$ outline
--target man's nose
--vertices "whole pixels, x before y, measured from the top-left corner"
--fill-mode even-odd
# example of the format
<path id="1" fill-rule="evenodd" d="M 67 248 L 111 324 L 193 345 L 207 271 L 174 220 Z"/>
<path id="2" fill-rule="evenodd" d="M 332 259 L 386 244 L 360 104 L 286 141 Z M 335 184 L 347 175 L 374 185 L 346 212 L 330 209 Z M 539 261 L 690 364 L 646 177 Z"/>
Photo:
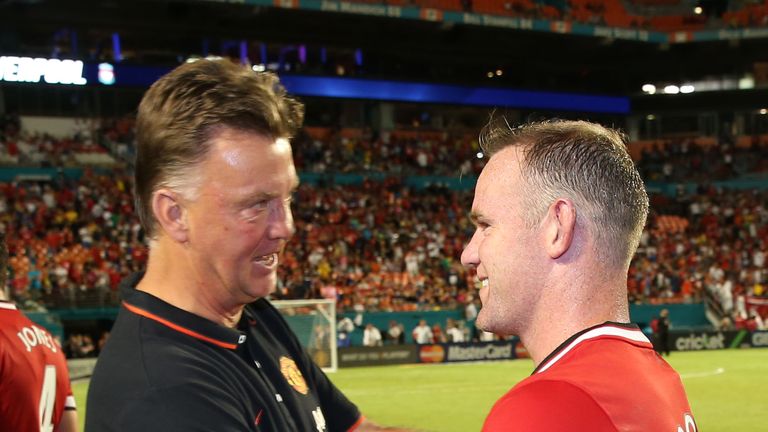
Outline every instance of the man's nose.
<path id="1" fill-rule="evenodd" d="M 470 267 L 475 267 L 479 264 L 479 260 L 477 242 L 478 244 L 477 235 L 478 231 L 476 230 L 469 242 L 465 247 L 461 255 L 461 262 L 463 266 Z"/>
<path id="2" fill-rule="evenodd" d="M 295 228 L 290 204 L 286 202 L 275 205 L 270 214 L 270 222 L 269 233 L 271 238 L 278 239 L 289 239 L 295 232 Z"/>

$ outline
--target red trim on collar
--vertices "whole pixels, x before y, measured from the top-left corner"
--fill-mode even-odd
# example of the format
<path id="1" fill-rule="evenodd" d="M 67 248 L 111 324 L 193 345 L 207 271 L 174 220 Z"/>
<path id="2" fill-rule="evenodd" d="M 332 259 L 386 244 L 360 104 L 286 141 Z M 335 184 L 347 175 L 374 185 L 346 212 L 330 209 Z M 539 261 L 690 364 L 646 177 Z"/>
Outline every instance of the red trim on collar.
<path id="1" fill-rule="evenodd" d="M 233 350 L 237 348 L 237 345 L 220 341 L 201 334 L 173 323 L 163 318 L 123 301 L 122 303 L 129 311 L 162 324 L 172 329 L 187 335 L 220 347 Z"/>
<path id="2" fill-rule="evenodd" d="M 356 430 L 363 422 L 365 419 L 365 417 L 361 415 L 357 421 L 349 428 L 348 427 L 347 432 L 352 432 Z"/>

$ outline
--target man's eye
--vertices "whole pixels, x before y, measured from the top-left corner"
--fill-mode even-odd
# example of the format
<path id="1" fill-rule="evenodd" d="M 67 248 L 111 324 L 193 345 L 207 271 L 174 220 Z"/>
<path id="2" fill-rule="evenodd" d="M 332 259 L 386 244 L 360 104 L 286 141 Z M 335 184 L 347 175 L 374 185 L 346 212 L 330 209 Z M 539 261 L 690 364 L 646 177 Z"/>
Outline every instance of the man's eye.
<path id="1" fill-rule="evenodd" d="M 246 207 L 242 209 L 241 214 L 247 218 L 251 218 L 257 216 L 262 213 L 267 209 L 269 204 L 269 200 L 260 200 L 250 203 Z"/>

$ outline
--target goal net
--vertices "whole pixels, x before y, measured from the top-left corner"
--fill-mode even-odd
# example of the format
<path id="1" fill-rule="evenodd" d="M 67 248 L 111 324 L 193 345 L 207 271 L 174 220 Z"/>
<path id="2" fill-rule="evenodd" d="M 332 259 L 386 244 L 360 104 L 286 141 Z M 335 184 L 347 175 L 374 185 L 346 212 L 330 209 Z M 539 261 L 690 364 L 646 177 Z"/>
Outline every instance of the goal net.
<path id="1" fill-rule="evenodd" d="M 271 302 L 282 314 L 297 337 L 314 361 L 326 372 L 335 372 L 338 366 L 336 336 L 336 305 L 334 301 L 322 299 L 313 299 L 311 300 L 283 300 Z"/>

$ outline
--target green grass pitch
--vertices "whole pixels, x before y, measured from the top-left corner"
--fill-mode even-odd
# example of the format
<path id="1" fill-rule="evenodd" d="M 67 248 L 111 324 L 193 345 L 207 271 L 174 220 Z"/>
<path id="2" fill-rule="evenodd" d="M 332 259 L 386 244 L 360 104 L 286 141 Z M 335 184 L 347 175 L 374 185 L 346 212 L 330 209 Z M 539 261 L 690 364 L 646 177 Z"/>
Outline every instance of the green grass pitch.
<path id="1" fill-rule="evenodd" d="M 370 420 L 383 425 L 408 427 L 423 431 L 456 432 L 479 431 L 485 416 L 495 400 L 532 371 L 532 364 L 528 359 L 502 362 L 443 364 L 437 365 L 412 365 L 343 369 L 329 376 Z M 667 359 L 681 375 L 686 387 L 699 430 L 708 432 L 747 431 L 768 430 L 768 411 L 765 396 L 768 389 L 768 349 L 747 349 L 698 352 L 675 352 Z M 73 388 L 77 399 L 81 424 L 84 419 L 87 382 L 77 382 Z"/>

